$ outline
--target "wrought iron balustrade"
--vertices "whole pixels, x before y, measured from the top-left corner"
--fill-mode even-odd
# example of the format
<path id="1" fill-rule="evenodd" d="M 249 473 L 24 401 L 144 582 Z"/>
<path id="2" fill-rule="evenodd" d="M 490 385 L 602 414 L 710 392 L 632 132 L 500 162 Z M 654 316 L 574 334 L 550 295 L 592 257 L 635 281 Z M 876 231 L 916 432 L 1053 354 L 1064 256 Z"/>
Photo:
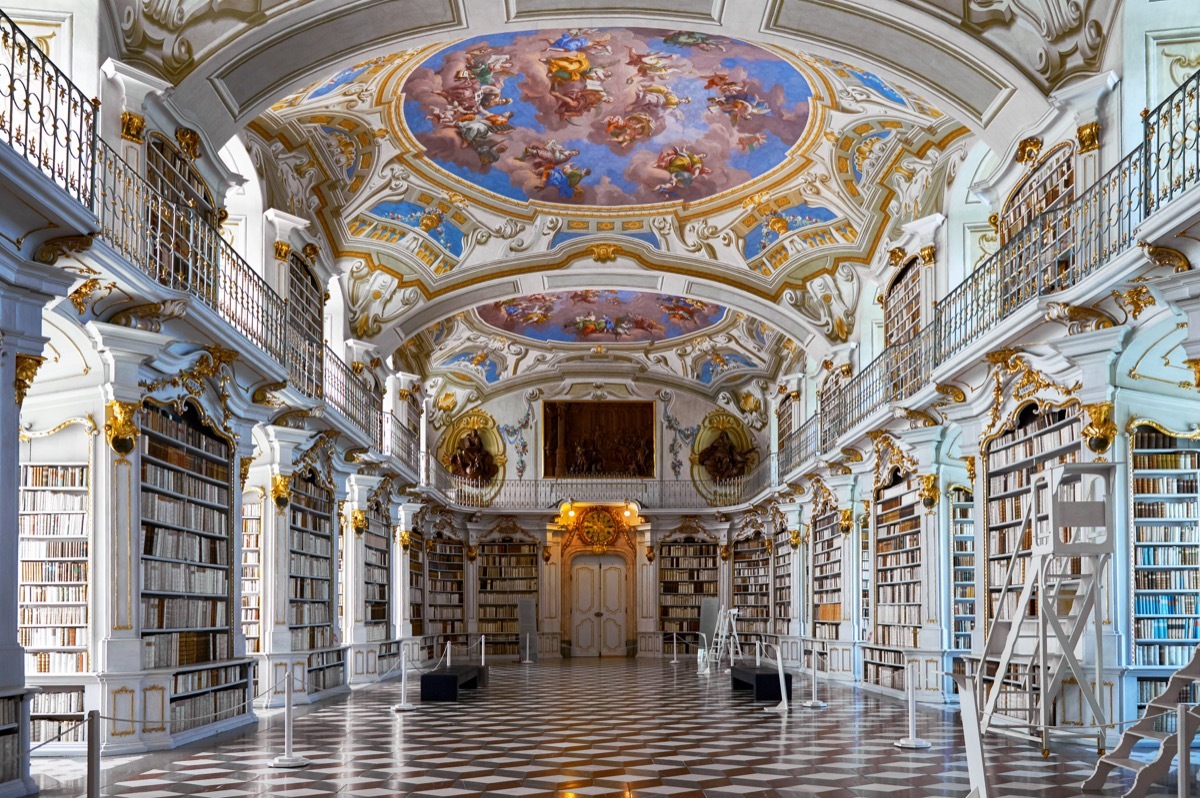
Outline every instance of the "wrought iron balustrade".
<path id="1" fill-rule="evenodd" d="M 322 399 L 324 395 L 324 342 L 310 335 L 302 325 L 292 323 L 293 303 L 285 303 L 287 308 L 288 322 L 286 330 L 287 344 L 285 355 L 290 384 L 310 399 Z"/>
<path id="2" fill-rule="evenodd" d="M 0 10 L 0 139 L 87 208 L 91 210 L 97 134 L 98 102 L 88 99 L 18 26 Z"/>
<path id="3" fill-rule="evenodd" d="M 1146 149 L 1145 174 L 1145 205 L 1148 213 L 1175 198 L 1200 182 L 1200 71 L 1190 77 L 1158 106 L 1143 116 L 1144 144 Z"/>
<path id="4" fill-rule="evenodd" d="M 382 401 L 361 378 L 329 347 L 324 346 L 323 391 L 325 401 L 367 435 L 376 451 L 382 451 Z"/>
<path id="5" fill-rule="evenodd" d="M 393 413 L 389 412 L 384 416 L 385 433 L 389 454 L 416 471 L 419 466 L 419 439 L 417 434 Z"/>
<path id="6" fill-rule="evenodd" d="M 212 309 L 242 335 L 282 365 L 284 358 L 285 302 L 194 208 L 169 202 L 106 144 L 98 141 L 93 209 L 100 223 L 98 237 L 114 248 L 123 258 L 162 285 L 194 297 Z"/>

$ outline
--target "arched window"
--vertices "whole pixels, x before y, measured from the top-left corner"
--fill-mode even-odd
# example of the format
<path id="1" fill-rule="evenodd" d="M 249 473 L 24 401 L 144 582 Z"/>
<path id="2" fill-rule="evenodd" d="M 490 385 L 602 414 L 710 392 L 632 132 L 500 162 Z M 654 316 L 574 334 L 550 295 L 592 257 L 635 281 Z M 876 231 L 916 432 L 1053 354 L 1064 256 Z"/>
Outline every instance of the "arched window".
<path id="1" fill-rule="evenodd" d="M 291 341 L 287 355 L 292 384 L 310 398 L 319 398 L 322 382 L 323 348 L 323 320 L 324 294 L 320 283 L 309 264 L 296 251 L 289 254 L 287 294 L 288 322 L 288 335 Z"/>

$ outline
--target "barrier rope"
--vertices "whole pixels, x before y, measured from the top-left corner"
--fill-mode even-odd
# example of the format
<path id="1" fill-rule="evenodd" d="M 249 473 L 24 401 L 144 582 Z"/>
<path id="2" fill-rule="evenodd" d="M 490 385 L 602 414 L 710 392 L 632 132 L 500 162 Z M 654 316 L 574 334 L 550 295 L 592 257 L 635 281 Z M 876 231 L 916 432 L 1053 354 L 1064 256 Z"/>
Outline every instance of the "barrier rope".
<path id="1" fill-rule="evenodd" d="M 85 719 L 61 731 L 54 736 L 29 749 L 30 754 L 51 743 L 56 741 L 67 734 L 82 726 L 87 725 L 88 721 Z"/>
<path id="2" fill-rule="evenodd" d="M 261 692 L 245 700 L 239 704 L 211 713 L 187 719 L 188 722 L 222 716 L 229 717 L 228 713 L 236 709 L 240 710 L 252 705 L 254 701 L 270 693 L 292 675 L 288 673 L 281 677 L 274 683 Z M 99 719 L 115 723 L 140 724 L 149 724 L 162 725 L 166 723 L 175 722 L 168 719 L 152 720 L 144 719 L 140 720 L 120 718 L 101 714 Z"/>

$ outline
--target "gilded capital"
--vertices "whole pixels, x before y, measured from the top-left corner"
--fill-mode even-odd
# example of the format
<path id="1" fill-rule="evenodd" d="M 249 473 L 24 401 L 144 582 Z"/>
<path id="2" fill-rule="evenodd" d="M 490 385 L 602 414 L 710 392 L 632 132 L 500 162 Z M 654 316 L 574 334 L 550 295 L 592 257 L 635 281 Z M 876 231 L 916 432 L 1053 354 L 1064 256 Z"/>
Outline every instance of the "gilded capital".
<path id="1" fill-rule="evenodd" d="M 109 445 L 116 453 L 122 457 L 129 454 L 133 449 L 136 438 L 139 433 L 135 419 L 141 403 L 124 402 L 113 400 L 106 405 L 106 423 L 104 428 L 106 440 Z"/>
<path id="2" fill-rule="evenodd" d="M 277 260 L 286 261 L 291 253 L 291 247 L 290 243 L 278 239 L 274 244 L 274 256 Z"/>
<path id="3" fill-rule="evenodd" d="M 360 536 L 366 531 L 368 524 L 365 510 L 361 509 L 352 509 L 350 519 L 352 528 L 355 534 Z"/>
<path id="4" fill-rule="evenodd" d="M 1092 121 L 1077 128 L 1078 153 L 1083 154 L 1095 151 L 1100 148 L 1100 135 L 1101 127 L 1099 121 Z"/>
<path id="5" fill-rule="evenodd" d="M 922 265 L 927 266 L 933 266 L 936 262 L 936 247 L 933 245 L 928 245 L 918 250 Z"/>
<path id="6" fill-rule="evenodd" d="M 931 512 L 938 503 L 940 499 L 940 490 L 938 487 L 938 478 L 936 474 L 922 475 L 919 477 L 921 484 L 918 495 L 924 507 Z"/>
<path id="7" fill-rule="evenodd" d="M 1107 452 L 1115 440 L 1118 431 L 1117 426 L 1113 418 L 1113 403 L 1109 401 L 1083 405 L 1083 410 L 1087 418 L 1087 424 L 1083 427 L 1082 434 L 1084 442 L 1093 453 L 1098 455 Z"/>
<path id="8" fill-rule="evenodd" d="M 271 497 L 277 509 L 281 512 L 287 508 L 290 502 L 291 493 L 290 476 L 282 474 L 276 474 L 272 476 L 271 491 Z"/>
<path id="9" fill-rule="evenodd" d="M 145 117 L 139 114 L 129 111 L 124 111 L 121 115 L 121 138 L 139 144 L 144 143 L 144 134 L 146 122 Z"/>

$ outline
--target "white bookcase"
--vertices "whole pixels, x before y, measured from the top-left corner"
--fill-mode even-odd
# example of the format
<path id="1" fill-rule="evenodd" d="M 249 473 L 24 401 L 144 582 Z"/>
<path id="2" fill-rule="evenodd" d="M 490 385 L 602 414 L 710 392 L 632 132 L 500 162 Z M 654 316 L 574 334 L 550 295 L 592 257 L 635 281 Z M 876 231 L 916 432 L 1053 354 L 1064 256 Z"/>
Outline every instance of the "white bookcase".
<path id="1" fill-rule="evenodd" d="M 873 645 L 864 648 L 864 681 L 883 687 L 904 690 L 906 652 L 918 646 L 918 635 L 922 622 L 923 579 L 922 528 L 919 482 L 915 477 L 895 474 L 889 484 L 876 491 L 875 503 L 874 577 L 872 609 L 874 622 Z"/>
<path id="2" fill-rule="evenodd" d="M 971 650 L 972 636 L 975 624 L 975 601 L 976 579 L 975 542 L 973 512 L 973 496 L 970 491 L 956 487 L 950 492 L 952 533 L 951 538 L 951 603 L 952 630 L 951 635 L 951 649 L 958 651 L 967 651 Z"/>
<path id="3" fill-rule="evenodd" d="M 263 503 L 260 496 L 253 501 L 244 502 L 242 506 L 242 558 L 241 581 L 241 621 L 243 634 L 245 638 L 247 654 L 261 653 L 261 618 L 262 564 L 261 560 L 262 510 Z"/>
<path id="4" fill-rule="evenodd" d="M 312 469 L 292 475 L 289 509 L 289 598 L 287 616 L 293 652 L 307 653 L 305 689 L 307 693 L 314 694 L 342 685 L 345 679 L 344 650 L 340 648 L 334 632 L 335 572 L 334 563 L 336 524 L 334 493 L 319 482 L 317 473 Z"/>
<path id="5" fill-rule="evenodd" d="M 428 540 L 426 545 L 427 609 L 426 629 L 428 634 L 453 637 L 454 642 L 465 641 L 465 572 L 464 547 L 460 540 L 437 538 Z"/>
<path id="6" fill-rule="evenodd" d="M 209 429 L 190 406 L 182 414 L 163 407 L 147 406 L 142 412 L 141 447 L 141 509 L 143 546 L 141 556 L 141 629 L 143 644 L 143 667 L 148 670 L 167 669 L 172 672 L 169 720 L 172 735 L 246 713 L 251 663 L 246 660 L 233 660 L 233 504 L 235 471 L 231 444 Z"/>
<path id="7" fill-rule="evenodd" d="M 17 781 L 22 778 L 22 763 L 23 755 L 20 730 L 22 695 L 0 695 L 0 787 L 9 783 Z M 24 794 L 15 792 L 11 794 Z"/>
<path id="8" fill-rule="evenodd" d="M 1190 661 L 1200 637 L 1200 440 L 1174 435 L 1159 427 L 1143 424 L 1132 432 L 1132 480 L 1131 615 L 1132 647 L 1130 664 L 1137 674 L 1138 711 L 1166 687 L 1167 676 Z M 1195 685 L 1186 700 L 1195 700 Z"/>
<path id="9" fill-rule="evenodd" d="M 522 651 L 518 633 L 517 602 L 522 599 L 532 599 L 536 602 L 538 594 L 538 545 L 534 542 L 518 540 L 510 537 L 502 540 L 481 542 L 478 547 L 476 572 L 478 583 L 478 631 L 486 636 L 488 655 L 519 656 Z M 531 643 L 536 647 L 537 640 Z"/>
<path id="10" fill-rule="evenodd" d="M 364 617 L 368 642 L 380 642 L 391 638 L 391 598 L 392 566 L 389 534 L 390 530 L 390 519 L 386 507 L 378 502 L 371 502 L 366 513 L 367 527 L 364 533 Z"/>
<path id="11" fill-rule="evenodd" d="M 836 506 L 813 518 L 811 533 L 811 566 L 810 577 L 812 606 L 811 611 L 812 636 L 820 639 L 833 640 L 839 639 L 842 616 L 843 591 L 842 586 L 842 536 L 839 525 L 839 516 Z"/>
<path id="12" fill-rule="evenodd" d="M 717 598 L 719 594 L 718 547 L 716 543 L 688 537 L 683 539 L 660 543 L 658 558 L 659 596 L 659 618 L 660 630 L 664 635 L 663 646 L 669 646 L 672 633 L 677 635 L 683 651 L 694 650 L 699 644 L 699 631 L 701 604 L 704 598 Z"/>
<path id="13" fill-rule="evenodd" d="M 768 633 L 771 613 L 771 553 L 768 539 L 760 535 L 735 541 L 733 548 L 733 607 L 739 611 L 736 627 L 743 642 L 751 641 Z"/>
<path id="14" fill-rule="evenodd" d="M 32 696 L 30 706 L 30 739 L 34 744 L 48 741 L 85 718 L 85 695 L 93 665 L 90 655 L 91 549 L 92 532 L 90 463 L 84 458 L 90 449 L 89 431 L 80 425 L 71 425 L 53 435 L 22 440 L 18 508 L 19 559 L 18 612 L 18 640 L 25 650 L 26 683 L 42 690 Z M 86 742 L 85 727 L 79 727 L 42 749 L 42 753 L 63 754 L 80 752 Z M 63 453 L 76 453 L 80 460 L 63 459 Z M 0 748 L 9 737 L 0 730 Z"/>
<path id="15" fill-rule="evenodd" d="M 425 591 L 425 537 L 419 532 L 413 529 L 410 533 L 409 549 L 407 555 L 409 559 L 409 579 L 408 590 L 409 618 L 412 636 L 419 637 L 425 634 L 425 611 L 424 607 Z"/>
<path id="16" fill-rule="evenodd" d="M 773 610 L 772 614 L 773 632 L 777 635 L 783 636 L 791 633 L 793 580 L 792 569 L 793 551 L 790 544 L 790 534 L 785 526 L 779 526 L 776 531 L 773 540 Z"/>

